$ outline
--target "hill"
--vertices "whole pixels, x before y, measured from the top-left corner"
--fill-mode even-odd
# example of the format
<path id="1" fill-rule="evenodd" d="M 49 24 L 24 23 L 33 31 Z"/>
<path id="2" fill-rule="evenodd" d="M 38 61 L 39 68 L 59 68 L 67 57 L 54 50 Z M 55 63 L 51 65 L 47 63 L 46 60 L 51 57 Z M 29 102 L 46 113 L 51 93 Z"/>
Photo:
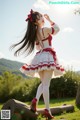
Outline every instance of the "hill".
<path id="1" fill-rule="evenodd" d="M 24 77 L 26 76 L 22 74 L 19 70 L 20 68 L 24 63 L 19 62 L 5 59 L 1 58 L 3 59 L 0 59 L 0 74 L 1 74 L 6 71 L 11 71 L 13 73 L 22 75 Z"/>

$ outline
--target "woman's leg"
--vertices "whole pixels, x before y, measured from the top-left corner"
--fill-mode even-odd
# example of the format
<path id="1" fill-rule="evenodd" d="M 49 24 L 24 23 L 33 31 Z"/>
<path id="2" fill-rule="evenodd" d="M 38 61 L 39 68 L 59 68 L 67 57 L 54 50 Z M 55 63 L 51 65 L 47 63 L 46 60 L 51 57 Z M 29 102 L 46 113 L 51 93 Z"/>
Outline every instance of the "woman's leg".
<path id="1" fill-rule="evenodd" d="M 36 112 L 36 105 L 38 104 L 39 100 L 40 97 L 43 92 L 43 87 L 42 82 L 38 87 L 36 95 L 36 97 L 32 100 L 31 105 L 30 107 L 33 112 Z M 41 82 L 42 81 L 43 75 L 43 71 L 41 71 L 39 72 L 40 78 Z"/>
<path id="2" fill-rule="evenodd" d="M 53 71 L 51 70 L 44 70 L 42 81 L 43 91 L 43 96 L 45 104 L 45 108 L 48 109 L 50 114 L 51 114 L 49 104 L 49 88 L 52 75 Z"/>
<path id="3" fill-rule="evenodd" d="M 38 105 L 39 99 L 40 97 L 43 92 L 43 87 L 42 83 L 40 83 L 40 85 L 38 87 L 36 95 L 37 103 Z M 42 82 L 43 76 L 43 71 L 41 71 L 39 73 L 40 79 Z"/>
<path id="4" fill-rule="evenodd" d="M 52 75 L 53 71 L 51 70 L 44 70 L 39 72 L 41 83 L 38 88 L 37 91 L 36 95 L 37 103 L 38 104 L 39 99 L 42 93 L 43 93 L 43 96 L 45 104 L 45 108 L 48 109 L 50 114 L 51 114 L 49 104 L 49 88 Z"/>

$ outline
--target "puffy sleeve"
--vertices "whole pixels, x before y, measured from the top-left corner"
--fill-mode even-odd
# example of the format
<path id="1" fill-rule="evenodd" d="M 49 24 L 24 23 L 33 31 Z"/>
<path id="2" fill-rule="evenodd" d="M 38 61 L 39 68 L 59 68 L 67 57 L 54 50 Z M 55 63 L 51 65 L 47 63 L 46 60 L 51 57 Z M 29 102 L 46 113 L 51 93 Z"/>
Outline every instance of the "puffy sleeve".
<path id="1" fill-rule="evenodd" d="M 51 27 L 45 27 L 45 31 L 46 33 L 54 35 L 58 33 L 60 30 L 59 26 L 55 23 L 53 23 L 52 22 Z"/>

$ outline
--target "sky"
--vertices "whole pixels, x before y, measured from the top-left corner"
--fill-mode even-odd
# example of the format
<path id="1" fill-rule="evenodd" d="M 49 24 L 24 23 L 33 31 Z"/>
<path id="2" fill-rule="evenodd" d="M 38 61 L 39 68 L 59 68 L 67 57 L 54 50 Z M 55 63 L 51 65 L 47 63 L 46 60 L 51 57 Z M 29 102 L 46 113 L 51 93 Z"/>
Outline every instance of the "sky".
<path id="1" fill-rule="evenodd" d="M 43 14 L 48 14 L 51 20 L 57 24 L 59 26 L 60 30 L 58 34 L 54 35 L 52 41 L 52 45 L 54 48 L 57 54 L 59 60 L 62 65 L 67 69 L 69 68 L 74 70 L 76 71 L 80 71 L 80 16 L 77 11 L 77 14 L 74 14 L 75 9 L 79 10 L 78 9 L 80 6 L 80 4 L 57 4 L 49 3 L 52 2 L 61 1 L 61 0 L 23 0 L 24 1 L 16 0 L 10 1 L 12 0 L 0 0 L 0 58 L 4 58 L 15 61 L 19 61 L 24 63 L 28 63 L 27 62 L 34 57 L 35 53 L 27 57 L 23 56 L 15 57 L 14 55 L 14 51 L 10 51 L 9 49 L 12 44 L 15 43 L 19 42 L 23 37 L 27 28 L 27 23 L 25 20 L 31 9 L 32 9 L 35 11 L 37 11 Z M 45 22 L 45 25 L 43 26 L 51 27 L 49 22 L 44 18 Z M 80 0 L 73 0 L 73 2 L 77 2 L 76 1 L 80 2 Z M 64 1 L 70 2 L 70 0 L 62 0 L 63 1 L 66 2 Z"/>

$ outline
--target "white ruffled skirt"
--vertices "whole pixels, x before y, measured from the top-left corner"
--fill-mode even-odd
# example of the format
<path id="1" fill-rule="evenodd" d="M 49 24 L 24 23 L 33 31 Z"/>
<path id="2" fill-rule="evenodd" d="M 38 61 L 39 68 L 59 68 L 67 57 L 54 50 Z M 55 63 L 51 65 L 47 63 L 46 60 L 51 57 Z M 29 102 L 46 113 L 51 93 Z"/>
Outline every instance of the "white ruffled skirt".
<path id="1" fill-rule="evenodd" d="M 60 65 L 57 58 L 56 53 L 53 49 L 54 48 L 45 48 L 41 51 L 37 52 L 35 56 L 32 58 L 30 62 L 23 65 L 20 69 L 21 72 L 28 76 L 35 77 L 41 78 L 40 77 L 38 73 L 39 71 L 46 70 L 53 70 L 53 73 L 52 78 L 54 78 L 62 76 L 65 72 L 64 67 L 63 69 L 62 65 Z"/>

